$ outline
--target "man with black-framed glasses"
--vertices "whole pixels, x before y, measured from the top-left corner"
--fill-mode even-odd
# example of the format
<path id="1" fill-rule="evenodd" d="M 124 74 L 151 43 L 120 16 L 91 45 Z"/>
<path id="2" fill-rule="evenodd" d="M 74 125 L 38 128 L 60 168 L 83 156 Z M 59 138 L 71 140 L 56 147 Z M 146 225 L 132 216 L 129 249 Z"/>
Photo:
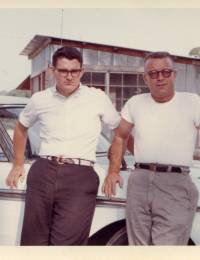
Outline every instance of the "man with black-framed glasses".
<path id="1" fill-rule="evenodd" d="M 144 80 L 146 84 L 150 89 L 150 93 L 143 94 L 132 97 L 125 105 L 121 113 L 122 118 L 119 126 L 116 130 L 112 145 L 110 151 L 110 162 L 109 171 L 103 186 L 103 190 L 106 195 L 110 197 L 115 194 L 116 184 L 122 184 L 122 180 L 119 174 L 120 163 L 123 150 L 123 145 L 133 129 L 134 141 L 135 168 L 132 172 L 129 178 L 127 192 L 127 201 L 126 212 L 128 239 L 130 245 L 187 245 L 194 215 L 196 210 L 198 198 L 198 191 L 191 179 L 189 173 L 189 167 L 192 161 L 196 137 L 197 132 L 200 126 L 200 99 L 198 95 L 192 93 L 176 92 L 174 87 L 176 74 L 172 57 L 169 53 L 161 52 L 155 52 L 148 55 L 145 60 L 144 71 Z"/>
<path id="2" fill-rule="evenodd" d="M 14 159 L 13 166 L 6 180 L 7 185 L 13 188 L 16 187 L 19 179 L 24 173 L 24 153 L 27 137 L 27 133 L 28 129 L 34 122 L 39 121 L 40 125 L 40 135 L 41 143 L 39 156 L 41 157 L 34 162 L 29 171 L 27 179 L 27 186 L 24 218 L 21 239 L 21 245 L 83 245 L 87 244 L 90 229 L 96 203 L 96 199 L 99 183 L 99 178 L 93 167 L 95 162 L 95 154 L 102 122 L 112 129 L 116 128 L 120 120 L 119 116 L 107 95 L 103 91 L 82 85 L 80 81 L 84 71 L 82 64 L 82 55 L 77 49 L 65 46 L 59 49 L 53 54 L 52 65 L 52 69 L 56 81 L 56 85 L 45 90 L 34 94 L 29 101 L 27 105 L 20 115 L 14 134 Z"/>

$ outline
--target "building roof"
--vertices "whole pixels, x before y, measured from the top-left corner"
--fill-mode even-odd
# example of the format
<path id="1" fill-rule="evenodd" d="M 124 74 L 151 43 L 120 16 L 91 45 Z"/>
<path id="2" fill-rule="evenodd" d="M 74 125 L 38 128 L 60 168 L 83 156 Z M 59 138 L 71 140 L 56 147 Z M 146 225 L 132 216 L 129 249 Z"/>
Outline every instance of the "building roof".
<path id="1" fill-rule="evenodd" d="M 28 78 L 26 78 L 18 85 L 16 89 L 21 90 L 30 90 L 30 76 L 30 75 L 26 77 Z"/>
<path id="2" fill-rule="evenodd" d="M 20 54 L 28 56 L 29 60 L 33 58 L 43 50 L 47 45 L 52 44 L 64 45 L 71 46 L 79 48 L 84 48 L 98 50 L 111 52 L 121 54 L 133 56 L 144 57 L 149 53 L 152 51 L 145 50 L 141 50 L 116 46 L 101 44 L 82 41 L 73 40 L 69 39 L 63 39 L 50 36 L 39 35 L 35 35 L 31 41 L 27 44 Z M 175 55 L 171 56 L 174 57 L 175 61 L 179 63 L 190 64 L 199 65 L 200 67 L 200 58 L 187 57 Z"/>

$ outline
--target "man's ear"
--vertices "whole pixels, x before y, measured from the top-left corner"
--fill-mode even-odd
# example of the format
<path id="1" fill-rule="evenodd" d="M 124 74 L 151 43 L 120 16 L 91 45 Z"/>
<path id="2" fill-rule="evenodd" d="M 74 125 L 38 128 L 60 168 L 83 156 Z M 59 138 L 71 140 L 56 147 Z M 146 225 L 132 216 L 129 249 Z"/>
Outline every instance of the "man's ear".
<path id="1" fill-rule="evenodd" d="M 54 75 L 54 67 L 52 66 L 48 66 L 47 70 L 46 71 L 46 72 L 49 76 Z"/>
<path id="2" fill-rule="evenodd" d="M 144 72 L 142 76 L 143 76 L 143 79 L 146 85 L 147 85 L 147 76 Z"/>
<path id="3" fill-rule="evenodd" d="M 83 75 L 85 71 L 84 67 L 81 68 L 80 78 L 82 78 Z"/>
<path id="4" fill-rule="evenodd" d="M 50 65 L 49 64 L 48 69 L 49 71 L 54 72 L 55 69 L 54 66 Z"/>
<path id="5" fill-rule="evenodd" d="M 173 74 L 174 72 L 174 78 L 176 78 L 177 74 L 177 70 L 174 70 Z"/>

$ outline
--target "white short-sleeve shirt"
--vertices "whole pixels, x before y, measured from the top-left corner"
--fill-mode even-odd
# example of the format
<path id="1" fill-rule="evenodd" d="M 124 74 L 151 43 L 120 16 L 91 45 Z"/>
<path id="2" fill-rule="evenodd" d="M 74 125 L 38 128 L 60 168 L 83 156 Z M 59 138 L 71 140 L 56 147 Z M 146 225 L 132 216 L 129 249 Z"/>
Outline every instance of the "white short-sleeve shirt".
<path id="1" fill-rule="evenodd" d="M 188 166 L 192 161 L 196 138 L 197 130 L 200 124 L 200 99 L 198 95 L 192 93 L 176 92 L 174 96 L 170 101 L 162 103 L 155 102 L 150 93 L 135 96 L 129 99 L 129 100 L 124 107 L 121 114 L 124 119 L 129 122 L 134 124 L 134 150 L 136 162 L 151 163 L 158 163 L 169 164 L 184 165 Z"/>
<path id="2" fill-rule="evenodd" d="M 68 158 L 80 158 L 95 161 L 95 155 L 96 147 L 101 129 L 101 122 L 104 122 L 110 129 L 114 129 L 119 125 L 120 117 L 106 94 L 102 91 L 95 88 L 90 88 L 81 84 L 80 87 L 72 94 L 68 98 L 58 93 L 55 87 L 49 88 L 43 91 L 35 93 L 30 99 L 27 105 L 20 115 L 19 120 L 25 127 L 30 127 L 35 121 L 39 121 L 40 127 L 40 133 L 41 145 L 39 155 L 48 155 L 57 156 L 62 155 Z"/>

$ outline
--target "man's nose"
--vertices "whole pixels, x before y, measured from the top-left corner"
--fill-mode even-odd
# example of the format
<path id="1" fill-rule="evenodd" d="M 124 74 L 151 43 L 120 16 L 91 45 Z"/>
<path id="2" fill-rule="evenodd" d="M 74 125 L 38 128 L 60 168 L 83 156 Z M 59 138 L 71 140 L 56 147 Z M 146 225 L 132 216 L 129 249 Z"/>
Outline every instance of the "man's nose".
<path id="1" fill-rule="evenodd" d="M 71 72 L 68 72 L 66 75 L 67 80 L 68 79 L 72 79 L 72 75 Z"/>
<path id="2" fill-rule="evenodd" d="M 158 78 L 156 79 L 161 80 L 164 78 L 161 71 L 159 71 L 158 74 Z"/>

